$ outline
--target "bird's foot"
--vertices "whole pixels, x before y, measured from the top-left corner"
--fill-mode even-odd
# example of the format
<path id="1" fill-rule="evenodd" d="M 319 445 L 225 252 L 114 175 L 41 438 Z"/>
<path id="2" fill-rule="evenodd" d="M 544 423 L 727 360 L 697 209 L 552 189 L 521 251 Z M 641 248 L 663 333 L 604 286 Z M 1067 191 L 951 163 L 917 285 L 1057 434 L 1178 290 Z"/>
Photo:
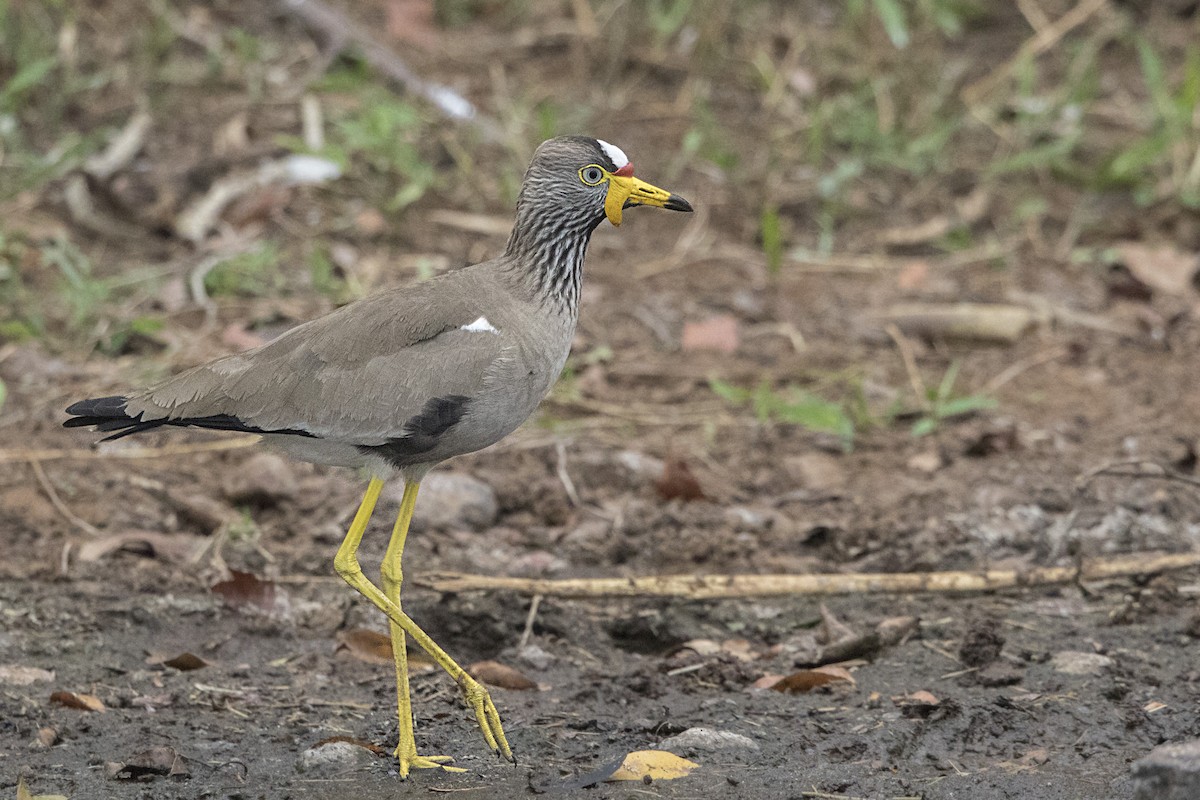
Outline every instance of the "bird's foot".
<path id="1" fill-rule="evenodd" d="M 403 745 L 396 747 L 394 755 L 399 759 L 400 778 L 406 779 L 412 769 L 441 769 L 448 772 L 465 772 L 468 770 L 448 765 L 454 759 L 449 756 L 422 756 L 415 754 L 415 746 L 411 752 L 405 753 Z"/>
<path id="2" fill-rule="evenodd" d="M 477 681 L 464 672 L 458 680 L 468 706 L 474 711 L 477 722 L 488 746 L 499 756 L 512 763 L 516 762 L 506 738 L 498 712 L 487 690 Z"/>

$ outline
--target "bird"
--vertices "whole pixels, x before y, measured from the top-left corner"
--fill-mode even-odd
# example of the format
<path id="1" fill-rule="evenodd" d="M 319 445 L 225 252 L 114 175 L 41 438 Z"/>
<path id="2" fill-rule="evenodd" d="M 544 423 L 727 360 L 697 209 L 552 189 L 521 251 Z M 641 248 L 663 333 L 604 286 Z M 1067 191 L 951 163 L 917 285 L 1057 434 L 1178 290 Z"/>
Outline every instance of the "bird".
<path id="1" fill-rule="evenodd" d="M 141 392 L 81 400 L 67 407 L 65 427 L 90 427 L 109 434 L 102 442 L 169 426 L 248 432 L 294 458 L 318 464 L 357 468 L 369 483 L 333 563 L 338 575 L 388 617 L 397 685 L 398 744 L 394 752 L 402 779 L 414 769 L 461 771 L 449 756 L 417 753 L 408 679 L 406 637 L 411 637 L 458 685 L 488 747 L 498 756 L 516 763 L 489 691 L 465 670 L 401 609 L 402 555 L 422 478 L 443 460 L 487 448 L 512 432 L 534 412 L 565 366 L 578 320 L 584 257 L 592 232 L 606 220 L 619 227 L 625 209 L 641 205 L 691 213 L 689 201 L 635 177 L 630 160 L 618 146 L 587 136 L 561 136 L 544 141 L 535 150 L 517 196 L 515 222 L 503 253 L 494 259 L 372 294 L 289 330 L 261 346 L 196 366 Z M 385 481 L 403 479 L 403 495 L 376 585 L 364 574 L 356 554 Z"/>

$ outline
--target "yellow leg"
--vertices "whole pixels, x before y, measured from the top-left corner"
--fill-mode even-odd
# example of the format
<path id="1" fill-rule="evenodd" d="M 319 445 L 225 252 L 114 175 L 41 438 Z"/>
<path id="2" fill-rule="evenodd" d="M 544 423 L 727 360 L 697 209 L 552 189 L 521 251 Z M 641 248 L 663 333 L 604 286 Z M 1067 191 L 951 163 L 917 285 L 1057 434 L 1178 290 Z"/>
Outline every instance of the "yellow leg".
<path id="1" fill-rule="evenodd" d="M 455 767 L 445 766 L 445 762 L 452 762 L 452 758 L 448 756 L 421 756 L 417 753 L 413 728 L 407 659 L 406 636 L 403 628 L 395 622 L 390 621 L 390 630 L 397 685 L 397 706 L 399 729 L 399 741 L 395 753 L 399 761 L 401 777 L 406 777 L 411 768 L 441 768 L 451 771 L 466 771 Z M 395 523 L 390 541 L 382 563 L 382 588 L 387 599 L 393 603 L 397 609 L 401 609 L 402 554 L 420 483 L 413 482 L 406 484 L 398 516 Z"/>
<path id="2" fill-rule="evenodd" d="M 473 710 L 485 741 L 492 750 L 511 762 L 515 762 L 505 736 L 495 705 L 486 689 L 469 675 L 381 590 L 366 578 L 357 559 L 356 553 L 383 486 L 383 480 L 372 478 L 349 530 L 335 557 L 335 569 L 346 582 L 386 614 L 393 625 L 393 653 L 395 658 L 398 637 L 394 633 L 396 627 L 409 636 L 439 664 L 460 687 L 467 703 Z M 396 591 L 399 595 L 399 560 L 416 496 L 417 487 L 415 483 L 406 489 L 388 553 L 395 556 L 397 572 Z M 404 673 L 403 705 L 408 705 L 407 669 L 405 664 Z M 410 708 L 407 717 L 411 739 L 411 713 Z M 402 709 L 401 729 L 403 737 L 405 713 Z M 391 557 L 385 557 L 385 571 L 388 567 Z M 400 640 L 399 647 L 403 653 L 404 642 Z M 398 662 L 397 677 L 400 681 L 400 666 Z M 398 548 L 396 534 L 401 531 Z"/>

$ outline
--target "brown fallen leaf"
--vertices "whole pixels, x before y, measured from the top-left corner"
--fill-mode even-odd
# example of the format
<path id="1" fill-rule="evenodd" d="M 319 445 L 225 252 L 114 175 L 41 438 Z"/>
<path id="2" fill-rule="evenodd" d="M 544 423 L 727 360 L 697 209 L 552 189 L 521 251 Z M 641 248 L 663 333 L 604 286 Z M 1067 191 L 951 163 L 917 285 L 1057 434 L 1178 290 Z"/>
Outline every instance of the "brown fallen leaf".
<path id="1" fill-rule="evenodd" d="M 119 550 L 127 549 L 177 562 L 186 562 L 208 545 L 208 539 L 181 534 L 165 534 L 153 531 L 134 530 L 112 535 L 84 543 L 77 552 L 78 561 L 88 563 L 95 562 Z"/>
<path id="2" fill-rule="evenodd" d="M 1196 282 L 1200 274 L 1200 259 L 1195 252 L 1180 249 L 1171 243 L 1149 244 L 1133 241 L 1125 241 L 1114 246 L 1123 264 L 1136 279 L 1154 291 L 1180 296 L 1192 295 L 1197 288 Z"/>
<path id="3" fill-rule="evenodd" d="M 174 748 L 167 746 L 155 746 L 132 756 L 124 762 L 107 762 L 105 768 L 106 775 L 111 779 L 120 780 L 138 780 L 146 777 L 163 776 L 182 778 L 191 775 L 185 760 Z"/>
<path id="4" fill-rule="evenodd" d="M 927 717 L 941 704 L 940 700 L 930 692 L 924 690 L 920 690 L 910 694 L 891 697 L 893 704 L 900 708 L 904 715 L 908 717 Z"/>
<path id="5" fill-rule="evenodd" d="M 760 677 L 750 685 L 749 689 L 756 690 L 770 689 L 780 682 L 786 676 L 776 673 L 767 673 Z"/>
<path id="6" fill-rule="evenodd" d="M 261 579 L 251 573 L 230 569 L 231 576 L 229 580 L 219 582 L 211 586 L 210 590 L 221 597 L 232 608 L 252 607 L 265 610 L 274 609 L 276 597 L 276 587 L 273 582 Z"/>
<path id="7" fill-rule="evenodd" d="M 35 739 L 38 746 L 45 748 L 51 747 L 59 741 L 59 733 L 54 727 L 42 727 L 38 729 Z"/>
<path id="8" fill-rule="evenodd" d="M 684 351 L 702 351 L 732 354 L 737 351 L 740 341 L 740 325 L 738 319 L 730 315 L 724 314 L 711 317 L 701 321 L 685 322 L 682 330 L 681 346 Z"/>
<path id="9" fill-rule="evenodd" d="M 393 654 L 390 636 L 372 630 L 360 628 L 355 628 L 337 632 L 335 652 L 346 651 L 355 658 L 368 663 L 387 664 L 393 664 Z"/>
<path id="10" fill-rule="evenodd" d="M 165 657 L 160 654 L 153 654 L 146 658 L 146 664 L 160 664 L 183 672 L 195 670 L 210 666 L 209 662 L 189 652 L 184 652 L 172 657 Z"/>
<path id="11" fill-rule="evenodd" d="M 795 672 L 783 678 L 769 687 L 775 691 L 787 693 L 807 693 L 816 688 L 833 684 L 847 684 L 854 687 L 856 681 L 846 668 L 834 666 L 822 666 Z"/>
<path id="12" fill-rule="evenodd" d="M 436 46 L 438 39 L 435 23 L 435 10 L 433 0 L 389 0 L 385 6 L 386 17 L 385 30 L 390 39 L 412 45 L 422 49 L 429 49 Z"/>
<path id="13" fill-rule="evenodd" d="M 392 664 L 394 660 L 390 635 L 367 629 L 356 628 L 338 632 L 336 636 L 337 643 L 335 653 L 344 650 L 354 657 L 367 663 Z M 408 650 L 407 656 L 409 674 L 414 674 L 434 669 L 438 665 L 423 651 Z"/>
<path id="14" fill-rule="evenodd" d="M 66 691 L 56 691 L 50 695 L 50 702 L 74 709 L 95 712 L 105 712 L 106 708 L 103 702 L 93 695 Z"/>
<path id="15" fill-rule="evenodd" d="M 705 495 L 698 481 L 692 473 L 686 462 L 679 458 L 670 458 L 665 463 L 662 475 L 655 483 L 655 487 L 660 497 L 665 500 L 678 499 L 688 501 L 705 499 Z"/>
<path id="16" fill-rule="evenodd" d="M 684 777 L 697 768 L 698 764 L 665 751 L 651 750 L 630 752 L 625 758 L 620 767 L 606 779 L 611 782 L 620 781 L 671 780 Z"/>
<path id="17" fill-rule="evenodd" d="M 18 781 L 16 797 L 17 800 L 69 800 L 65 795 L 32 795 L 25 783 L 23 777 L 19 777 Z"/>
<path id="18" fill-rule="evenodd" d="M 484 660 L 471 665 L 468 670 L 476 679 L 491 686 L 519 691 L 537 689 L 537 684 L 517 669 L 492 660 Z"/>

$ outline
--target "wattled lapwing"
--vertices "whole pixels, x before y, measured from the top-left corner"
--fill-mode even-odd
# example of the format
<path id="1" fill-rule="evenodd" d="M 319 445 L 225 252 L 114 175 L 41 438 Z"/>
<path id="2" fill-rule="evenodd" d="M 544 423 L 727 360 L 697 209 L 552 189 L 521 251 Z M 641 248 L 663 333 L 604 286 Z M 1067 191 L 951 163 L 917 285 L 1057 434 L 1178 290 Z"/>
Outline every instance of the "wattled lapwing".
<path id="1" fill-rule="evenodd" d="M 401 558 L 421 479 L 433 467 L 450 457 L 486 448 L 513 431 L 533 413 L 564 367 L 577 323 L 584 255 L 592 232 L 605 218 L 619 226 L 624 209 L 638 204 L 691 212 L 688 201 L 634 177 L 631 162 L 617 146 L 593 138 L 567 135 L 540 144 L 527 171 L 516 206 L 516 221 L 503 256 L 421 282 L 375 294 L 291 329 L 266 345 L 195 367 L 151 389 L 134 394 L 84 400 L 69 406 L 66 427 L 93 426 L 114 439 L 167 425 L 252 432 L 296 458 L 322 464 L 361 468 L 371 477 L 366 492 L 334 562 L 336 572 L 389 617 L 397 683 L 399 743 L 395 751 L 402 777 L 413 768 L 444 768 L 450 757 L 418 755 L 413 733 L 405 636 L 411 636 L 459 685 L 489 747 L 510 761 L 514 760 L 489 691 L 469 675 L 401 609 Z M 385 480 L 400 476 L 405 482 L 400 509 L 382 565 L 382 580 L 377 587 L 363 573 L 355 555 Z"/>

